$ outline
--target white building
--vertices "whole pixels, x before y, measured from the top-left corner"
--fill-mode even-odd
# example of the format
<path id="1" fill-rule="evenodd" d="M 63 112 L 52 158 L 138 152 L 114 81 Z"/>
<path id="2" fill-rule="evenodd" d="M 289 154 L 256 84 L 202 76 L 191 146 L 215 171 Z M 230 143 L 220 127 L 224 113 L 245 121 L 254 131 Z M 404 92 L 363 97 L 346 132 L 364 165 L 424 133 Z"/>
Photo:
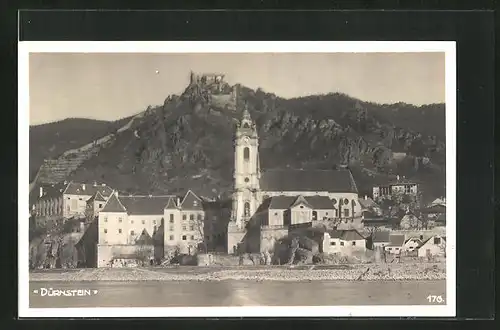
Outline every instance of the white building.
<path id="1" fill-rule="evenodd" d="M 228 252 L 234 252 L 240 244 L 245 245 L 244 239 L 246 235 L 247 224 L 252 220 L 252 224 L 260 227 L 260 235 L 268 237 L 273 236 L 282 236 L 288 225 L 300 223 L 311 222 L 315 219 L 335 219 L 345 223 L 350 223 L 354 226 L 361 226 L 361 209 L 358 199 L 358 191 L 350 170 L 346 168 L 334 170 L 277 169 L 262 171 L 260 167 L 259 154 L 259 140 L 255 123 L 250 116 L 249 112 L 245 109 L 241 120 L 237 125 L 234 141 L 235 151 L 234 192 L 232 198 L 232 209 L 231 220 L 228 226 Z M 258 244 L 251 244 L 251 250 L 258 249 Z M 321 208 L 314 206 L 321 199 Z M 263 237 L 257 237 L 254 239 L 262 241 Z M 323 205 L 323 199 L 327 200 L 327 205 Z M 285 203 L 281 202 L 286 199 Z"/>

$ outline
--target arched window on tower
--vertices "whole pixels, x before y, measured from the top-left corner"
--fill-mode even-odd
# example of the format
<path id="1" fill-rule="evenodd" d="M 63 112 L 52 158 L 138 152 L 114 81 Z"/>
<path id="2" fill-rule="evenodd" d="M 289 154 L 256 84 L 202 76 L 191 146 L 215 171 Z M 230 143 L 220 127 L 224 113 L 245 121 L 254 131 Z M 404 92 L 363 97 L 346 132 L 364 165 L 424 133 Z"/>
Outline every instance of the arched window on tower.
<path id="1" fill-rule="evenodd" d="M 245 147 L 244 150 L 244 160 L 247 161 L 249 160 L 250 155 L 250 151 L 248 147 Z"/>
<path id="2" fill-rule="evenodd" d="M 250 215 L 250 204 L 249 202 L 245 202 L 244 205 L 244 215 L 245 217 L 249 217 Z"/>
<path id="3" fill-rule="evenodd" d="M 245 122 L 243 125 L 243 128 L 250 128 L 249 124 L 247 123 L 249 122 Z"/>

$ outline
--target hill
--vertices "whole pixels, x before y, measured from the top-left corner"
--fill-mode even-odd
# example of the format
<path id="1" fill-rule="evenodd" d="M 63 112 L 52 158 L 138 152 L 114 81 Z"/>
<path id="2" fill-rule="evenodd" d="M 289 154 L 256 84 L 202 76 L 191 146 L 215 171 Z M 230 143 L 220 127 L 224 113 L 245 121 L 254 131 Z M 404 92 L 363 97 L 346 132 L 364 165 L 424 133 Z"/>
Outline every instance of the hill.
<path id="1" fill-rule="evenodd" d="M 69 118 L 60 121 L 44 124 L 30 126 L 29 134 L 30 156 L 30 182 L 32 181 L 41 165 L 43 164 L 44 159 L 51 159 L 56 158 L 65 151 L 79 147 L 101 137 L 110 131 L 116 130 L 127 122 L 130 118 L 126 118 L 116 121 L 104 121 L 80 118 Z"/>
<path id="2" fill-rule="evenodd" d="M 181 96 L 169 96 L 163 105 L 151 108 L 128 129 L 115 136 L 112 142 L 100 149 L 96 155 L 86 160 L 69 178 L 81 181 L 102 181 L 124 192 L 133 193 L 176 193 L 190 188 L 204 195 L 223 195 L 231 191 L 233 164 L 233 150 L 232 141 L 235 119 L 240 117 L 245 104 L 256 122 L 259 130 L 261 167 L 265 169 L 281 167 L 308 168 L 331 168 L 339 164 L 348 164 L 352 170 L 361 193 L 368 192 L 374 183 L 384 182 L 398 174 L 423 182 L 428 198 L 444 194 L 445 181 L 445 109 L 443 104 L 415 106 L 402 103 L 383 105 L 366 102 L 338 93 L 290 99 L 284 99 L 258 89 L 254 90 L 238 85 L 230 87 L 237 92 L 236 106 L 215 101 L 214 89 L 191 83 Z"/>

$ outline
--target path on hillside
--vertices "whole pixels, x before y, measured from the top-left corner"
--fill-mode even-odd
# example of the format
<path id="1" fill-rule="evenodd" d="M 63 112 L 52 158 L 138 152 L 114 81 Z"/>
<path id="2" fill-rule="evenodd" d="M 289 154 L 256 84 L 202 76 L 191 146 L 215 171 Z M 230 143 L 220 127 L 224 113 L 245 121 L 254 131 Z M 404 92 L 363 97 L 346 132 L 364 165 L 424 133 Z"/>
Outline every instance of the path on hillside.
<path id="1" fill-rule="evenodd" d="M 30 192 L 39 183 L 43 183 L 54 184 L 62 181 L 73 172 L 87 160 L 97 153 L 102 147 L 102 146 L 111 141 L 118 134 L 120 134 L 130 129 L 138 119 L 143 118 L 149 110 L 148 109 L 134 116 L 124 125 L 117 130 L 116 133 L 110 133 L 96 140 L 86 144 L 78 148 L 71 149 L 66 151 L 55 160 L 45 160 L 43 164 L 40 167 L 34 179 L 30 184 Z"/>

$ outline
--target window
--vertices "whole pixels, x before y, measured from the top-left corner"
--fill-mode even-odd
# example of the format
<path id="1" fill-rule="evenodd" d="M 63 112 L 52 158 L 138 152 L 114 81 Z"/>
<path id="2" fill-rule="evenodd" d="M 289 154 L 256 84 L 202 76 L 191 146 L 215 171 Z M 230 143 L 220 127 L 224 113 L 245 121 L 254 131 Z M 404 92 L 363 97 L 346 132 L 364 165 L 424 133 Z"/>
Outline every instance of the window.
<path id="1" fill-rule="evenodd" d="M 328 215 L 328 212 L 325 212 L 325 215 Z"/>
<path id="2" fill-rule="evenodd" d="M 313 211 L 312 214 L 312 220 L 317 220 L 317 211 Z"/>
<path id="3" fill-rule="evenodd" d="M 183 241 L 187 240 L 187 236 L 185 235 L 183 235 L 182 238 Z"/>
<path id="4" fill-rule="evenodd" d="M 330 243 L 331 246 L 336 246 L 336 242 L 333 241 L 331 242 Z"/>
<path id="5" fill-rule="evenodd" d="M 198 202 L 197 201 L 193 201 L 193 206 L 196 206 L 194 207 L 198 206 Z"/>
<path id="6" fill-rule="evenodd" d="M 122 233 L 122 229 L 118 229 L 118 233 L 121 234 Z"/>
<path id="7" fill-rule="evenodd" d="M 187 220 L 187 215 L 185 214 L 183 214 L 182 218 L 183 220 Z"/>
<path id="8" fill-rule="evenodd" d="M 244 159 L 245 161 L 249 161 L 250 151 L 248 147 L 245 147 L 244 150 Z"/>
<path id="9" fill-rule="evenodd" d="M 84 199 L 80 198 L 78 199 L 81 201 Z"/>
<path id="10" fill-rule="evenodd" d="M 249 182 L 249 178 L 247 176 L 244 180 L 245 183 L 248 183 Z"/>
<path id="11" fill-rule="evenodd" d="M 105 227 L 103 231 L 105 232 L 103 233 L 107 233 L 107 229 Z"/>
<path id="12" fill-rule="evenodd" d="M 174 231 L 174 226 L 170 226 L 169 229 L 169 231 Z"/>
<path id="13" fill-rule="evenodd" d="M 156 232 L 157 230 L 157 226 L 154 226 L 153 228 L 153 232 Z"/>
<path id="14" fill-rule="evenodd" d="M 170 221 L 169 219 L 170 223 L 174 223 L 174 215 L 172 214 L 170 214 Z"/>
<path id="15" fill-rule="evenodd" d="M 132 225 L 134 222 L 134 220 L 129 221 L 131 222 Z"/>
<path id="16" fill-rule="evenodd" d="M 203 220 L 203 218 L 201 214 L 198 214 L 197 217 L 198 220 L 201 221 Z"/>
<path id="17" fill-rule="evenodd" d="M 189 218 L 192 222 L 194 219 L 194 214 L 190 214 Z"/>
<path id="18" fill-rule="evenodd" d="M 106 217 L 104 217 L 104 222 L 107 222 L 108 220 L 108 218 Z"/>
<path id="19" fill-rule="evenodd" d="M 121 223 L 123 219 L 120 217 L 118 219 L 120 223 Z"/>
<path id="20" fill-rule="evenodd" d="M 102 208 L 102 204 L 100 202 L 98 205 L 99 208 Z"/>
<path id="21" fill-rule="evenodd" d="M 170 235 L 169 238 L 169 240 L 172 240 L 170 241 L 174 240 L 174 236 L 172 235 Z"/>
<path id="22" fill-rule="evenodd" d="M 435 237 L 434 240 L 434 244 L 437 245 L 441 244 L 441 241 L 440 237 Z"/>
<path id="23" fill-rule="evenodd" d="M 397 250 L 397 251 L 401 249 L 398 247 L 394 249 Z"/>
<path id="24" fill-rule="evenodd" d="M 131 230 L 130 233 L 131 236 L 134 236 L 135 234 L 134 230 Z"/>
<path id="25" fill-rule="evenodd" d="M 142 220 L 142 224 L 145 224 L 146 221 L 144 220 Z"/>
<path id="26" fill-rule="evenodd" d="M 354 240 L 352 243 L 352 246 L 356 246 L 356 242 Z"/>
<path id="27" fill-rule="evenodd" d="M 194 231 L 194 225 L 190 225 L 189 229 L 190 231 Z"/>
<path id="28" fill-rule="evenodd" d="M 344 211 L 344 215 L 345 217 L 349 217 L 349 209 L 345 209 Z"/>
<path id="29" fill-rule="evenodd" d="M 182 225 L 182 230 L 185 231 L 187 230 L 187 226 L 186 225 Z"/>
<path id="30" fill-rule="evenodd" d="M 300 205 L 300 208 L 303 209 L 305 207 L 302 205 Z"/>
<path id="31" fill-rule="evenodd" d="M 250 204 L 249 202 L 245 202 L 244 205 L 244 216 L 250 216 Z"/>
<path id="32" fill-rule="evenodd" d="M 153 220 L 153 224 L 156 225 L 157 221 L 155 220 Z"/>
<path id="33" fill-rule="evenodd" d="M 344 242 L 340 242 L 340 245 L 343 246 L 344 246 Z"/>
<path id="34" fill-rule="evenodd" d="M 194 240 L 195 239 L 194 235 L 191 235 L 191 240 Z"/>
<path id="35" fill-rule="evenodd" d="M 392 248 L 390 247 L 386 248 L 390 251 L 392 251 Z"/>

